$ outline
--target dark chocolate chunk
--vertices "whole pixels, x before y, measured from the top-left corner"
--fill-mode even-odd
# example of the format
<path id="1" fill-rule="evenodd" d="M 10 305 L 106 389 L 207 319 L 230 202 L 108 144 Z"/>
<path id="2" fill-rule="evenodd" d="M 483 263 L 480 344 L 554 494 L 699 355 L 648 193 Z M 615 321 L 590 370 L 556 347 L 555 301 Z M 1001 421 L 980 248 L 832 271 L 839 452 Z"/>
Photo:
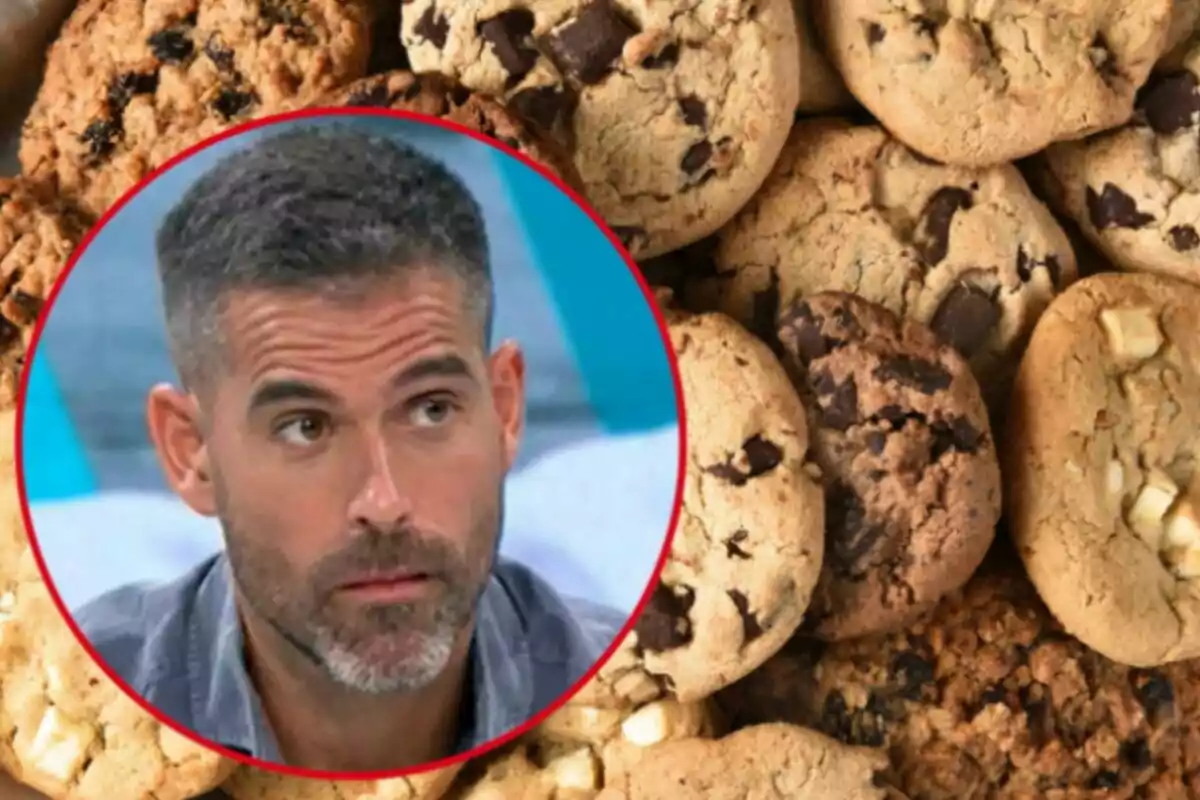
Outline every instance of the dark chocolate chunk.
<path id="1" fill-rule="evenodd" d="M 204 54 L 212 61 L 219 71 L 229 73 L 234 70 L 234 54 L 229 48 L 225 47 L 214 33 L 206 42 L 204 46 Z"/>
<path id="2" fill-rule="evenodd" d="M 432 2 L 414 26 L 413 32 L 417 35 L 431 43 L 439 49 L 445 46 L 449 30 L 449 23 L 445 16 L 438 13 Z"/>
<path id="3" fill-rule="evenodd" d="M 693 634 L 691 623 L 687 616 L 695 600 L 694 589 L 680 585 L 675 592 L 664 583 L 658 582 L 634 629 L 641 649 L 662 652 L 687 645 L 692 640 Z"/>
<path id="4" fill-rule="evenodd" d="M 938 363 L 910 356 L 893 356 L 878 366 L 872 373 L 877 380 L 901 383 L 927 395 L 931 395 L 949 388 L 952 382 L 952 374 Z"/>
<path id="5" fill-rule="evenodd" d="M 594 84 L 600 82 L 611 70 L 613 64 L 621 55 L 625 42 L 639 31 L 636 27 L 620 15 L 608 0 L 592 0 L 569 22 L 552 35 L 549 40 L 549 46 L 560 69 L 584 84 Z"/>
<path id="6" fill-rule="evenodd" d="M 886 448 L 887 440 L 887 435 L 879 431 L 872 431 L 866 435 L 865 441 L 867 448 L 874 454 L 879 455 L 883 453 Z"/>
<path id="7" fill-rule="evenodd" d="M 260 0 L 259 6 L 261 23 L 265 25 L 268 31 L 277 27 L 283 27 L 285 38 L 301 42 L 310 43 L 314 41 L 311 29 L 303 17 L 302 12 L 296 8 L 294 0 Z"/>
<path id="8" fill-rule="evenodd" d="M 671 42 L 662 48 L 655 54 L 649 56 L 642 60 L 641 66 L 646 69 L 659 69 L 675 65 L 678 61 L 679 53 L 679 45 L 675 42 Z"/>
<path id="9" fill-rule="evenodd" d="M 923 689 L 926 685 L 934 683 L 935 675 L 934 665 L 920 654 L 910 651 L 902 651 L 893 658 L 890 667 L 890 678 L 896 684 L 900 695 L 908 699 L 917 700 L 921 698 Z"/>
<path id="10" fill-rule="evenodd" d="M 1048 702 L 1040 696 L 1035 697 L 1026 689 L 1022 691 L 1021 706 L 1026 715 L 1027 730 L 1035 747 L 1039 749 L 1047 744 L 1054 738 L 1055 730 L 1052 710 Z"/>
<path id="11" fill-rule="evenodd" d="M 10 296 L 12 303 L 20 322 L 32 323 L 40 313 L 43 303 L 42 299 L 29 294 L 19 289 L 15 289 Z"/>
<path id="12" fill-rule="evenodd" d="M 873 45 L 883 42 L 886 37 L 886 29 L 880 24 L 876 22 L 870 22 L 866 28 L 866 40 L 869 45 Z"/>
<path id="13" fill-rule="evenodd" d="M 839 384 L 828 370 L 822 370 L 814 377 L 813 386 L 819 397 L 819 407 L 822 427 L 844 432 L 859 421 L 859 412 L 857 387 L 853 374 Z"/>
<path id="14" fill-rule="evenodd" d="M 686 124 L 704 129 L 707 125 L 707 112 L 704 102 L 694 95 L 687 95 L 678 99 L 678 104 L 684 120 Z"/>
<path id="15" fill-rule="evenodd" d="M 748 539 L 749 533 L 744 529 L 740 529 L 725 540 L 728 558 L 736 558 L 744 560 L 749 560 L 752 556 L 741 548 L 740 544 Z"/>
<path id="16" fill-rule="evenodd" d="M 345 103 L 346 107 L 388 107 L 393 103 L 393 98 L 386 85 L 381 82 L 359 89 L 352 93 Z"/>
<path id="17" fill-rule="evenodd" d="M 681 160 L 680 166 L 683 171 L 689 175 L 694 175 L 706 165 L 713 152 L 713 146 L 709 141 L 705 140 L 691 145 Z"/>
<path id="18" fill-rule="evenodd" d="M 478 32 L 485 41 L 491 44 L 494 53 L 502 66 L 508 74 L 506 82 L 510 88 L 516 86 L 535 65 L 539 56 L 530 39 L 535 23 L 534 13 L 524 8 L 513 8 L 478 24 Z"/>
<path id="19" fill-rule="evenodd" d="M 820 723 L 821 729 L 829 735 L 847 744 L 870 747 L 882 747 L 886 741 L 886 732 L 885 721 L 881 715 L 869 709 L 850 711 L 843 696 L 835 691 L 828 695 L 825 702 Z"/>
<path id="20" fill-rule="evenodd" d="M 949 292 L 937 308 L 930 322 L 930 328 L 944 341 L 968 358 L 977 352 L 986 342 L 1001 318 L 1002 310 L 990 293 L 978 287 L 959 283 Z"/>
<path id="21" fill-rule="evenodd" d="M 738 590 L 728 590 L 727 593 L 737 609 L 741 618 L 743 627 L 743 646 L 761 636 L 765 632 L 754 614 L 750 611 L 748 597 Z"/>
<path id="22" fill-rule="evenodd" d="M 548 85 L 523 89 L 512 96 L 510 103 L 514 111 L 547 131 L 555 131 L 563 126 L 567 126 L 574 114 L 577 101 L 576 95 L 565 88 Z"/>
<path id="23" fill-rule="evenodd" d="M 1088 784 L 1088 788 L 1095 790 L 1106 789 L 1117 789 L 1120 785 L 1120 777 L 1118 773 L 1109 770 L 1105 770 L 1096 774 Z"/>
<path id="24" fill-rule="evenodd" d="M 972 454 L 976 453 L 983 438 L 983 434 L 978 430 L 964 417 L 953 417 L 949 423 L 939 420 L 930 425 L 933 441 L 931 447 L 930 460 L 933 464 L 946 453 L 952 451 Z"/>
<path id="25" fill-rule="evenodd" d="M 1156 671 L 1137 671 L 1131 674 L 1131 680 L 1138 698 L 1150 719 L 1158 723 L 1174 714 L 1175 695 L 1173 686 L 1169 679 L 1161 673 Z"/>
<path id="26" fill-rule="evenodd" d="M 950 230 L 953 217 L 959 210 L 968 210 L 974 205 L 970 191 L 957 187 L 943 187 L 934 193 L 926 204 L 914 235 L 914 245 L 918 253 L 925 262 L 931 266 L 940 263 L 945 257 L 948 251 Z"/>
<path id="27" fill-rule="evenodd" d="M 1008 690 L 1001 684 L 997 684 L 989 687 L 980 695 L 979 705 L 981 708 L 991 704 L 1008 702 Z"/>
<path id="28" fill-rule="evenodd" d="M 1172 135 L 1185 128 L 1195 124 L 1200 114 L 1200 87 L 1195 76 L 1191 72 L 1184 70 L 1151 77 L 1139 94 L 1138 106 L 1150 127 L 1156 132 L 1163 135 Z"/>
<path id="29" fill-rule="evenodd" d="M 1176 251 L 1185 252 L 1194 249 L 1200 245 L 1200 237 L 1195 228 L 1189 225 L 1178 225 L 1173 227 L 1168 231 L 1170 238 L 1171 245 Z"/>
<path id="30" fill-rule="evenodd" d="M 727 462 L 709 467 L 704 471 L 737 486 L 743 486 L 750 480 L 771 471 L 781 463 L 783 452 L 778 446 L 759 435 L 755 435 L 743 443 L 741 451 L 745 458 L 747 469 L 743 471 L 733 464 L 737 455 L 731 456 Z"/>
<path id="31" fill-rule="evenodd" d="M 787 342 L 793 353 L 804 365 L 808 365 L 813 361 L 826 355 L 832 350 L 831 340 L 823 334 L 824 318 L 816 316 L 807 302 L 801 301 L 795 303 L 781 316 L 779 338 Z"/>
<path id="32" fill-rule="evenodd" d="M 1109 227 L 1139 229 L 1155 221 L 1152 215 L 1142 213 L 1138 210 L 1134 199 L 1112 183 L 1106 183 L 1098 195 L 1090 185 L 1086 191 L 1086 201 L 1091 222 L 1098 231 Z"/>
<path id="33" fill-rule="evenodd" d="M 1059 289 L 1061 278 L 1061 266 L 1057 257 L 1052 254 L 1040 261 L 1033 259 L 1022 248 L 1018 249 L 1016 269 L 1018 276 L 1022 282 L 1029 282 L 1032 278 L 1033 270 L 1039 267 L 1044 267 L 1048 272 L 1053 286 Z"/>
<path id="34" fill-rule="evenodd" d="M 116 142 L 122 134 L 122 129 L 119 123 L 113 120 L 96 120 L 88 125 L 80 136 L 81 141 L 89 146 L 89 151 L 92 161 L 106 159 L 115 150 Z"/>
<path id="35" fill-rule="evenodd" d="M 827 556 L 836 575 L 844 577 L 854 577 L 863 571 L 859 562 L 872 550 L 883 534 L 882 528 L 869 522 L 861 499 L 852 487 L 836 479 L 830 483 L 825 492 L 826 504 L 826 528 Z"/>
<path id="36" fill-rule="evenodd" d="M 21 332 L 20 328 L 7 318 L 0 316 L 0 346 L 7 347 L 20 340 L 21 336 Z"/>
<path id="37" fill-rule="evenodd" d="M 120 115 L 135 95 L 153 93 L 158 87 L 158 73 L 127 73 L 117 77 L 110 85 L 107 94 L 107 103 L 110 113 L 115 117 Z"/>
<path id="38" fill-rule="evenodd" d="M 226 87 L 219 92 L 212 105 L 213 109 L 227 120 L 231 120 L 243 112 L 258 100 L 253 93 Z"/>
<path id="39" fill-rule="evenodd" d="M 146 41 L 149 46 L 154 57 L 161 62 L 173 64 L 183 62 L 193 55 L 195 47 L 189 31 L 179 27 L 171 27 L 150 35 Z"/>
<path id="40" fill-rule="evenodd" d="M 1137 738 L 1122 744 L 1120 754 L 1123 761 L 1135 769 L 1143 770 L 1153 766 L 1153 755 L 1145 738 Z"/>

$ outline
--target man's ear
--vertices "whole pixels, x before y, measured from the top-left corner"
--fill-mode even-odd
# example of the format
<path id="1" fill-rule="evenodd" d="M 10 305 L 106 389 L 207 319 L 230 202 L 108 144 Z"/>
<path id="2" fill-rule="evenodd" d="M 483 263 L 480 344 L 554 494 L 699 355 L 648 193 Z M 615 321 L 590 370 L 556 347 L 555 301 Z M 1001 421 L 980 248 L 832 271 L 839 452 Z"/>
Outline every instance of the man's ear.
<path id="1" fill-rule="evenodd" d="M 523 353 L 515 342 L 507 341 L 500 345 L 489 358 L 489 366 L 494 406 L 501 422 L 506 469 L 510 468 L 515 461 L 523 434 L 525 413 L 525 365 Z"/>
<path id="2" fill-rule="evenodd" d="M 204 440 L 199 422 L 199 409 L 194 397 L 166 384 L 159 384 L 151 390 L 147 404 L 147 420 L 149 433 L 168 484 L 188 506 L 201 515 L 211 516 L 216 513 L 214 493 L 207 445 Z"/>

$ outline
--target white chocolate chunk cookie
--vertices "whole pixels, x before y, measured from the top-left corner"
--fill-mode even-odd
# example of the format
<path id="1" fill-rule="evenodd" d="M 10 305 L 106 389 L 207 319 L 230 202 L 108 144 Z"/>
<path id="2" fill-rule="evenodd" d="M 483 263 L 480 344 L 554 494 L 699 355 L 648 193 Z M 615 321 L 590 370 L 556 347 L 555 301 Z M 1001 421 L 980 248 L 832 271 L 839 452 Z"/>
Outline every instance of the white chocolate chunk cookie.
<path id="1" fill-rule="evenodd" d="M 221 788 L 233 800 L 438 800 L 443 797 L 453 782 L 461 765 L 454 766 L 403 777 L 362 781 L 327 781 L 307 779 L 267 772 L 250 767 L 240 767 Z"/>
<path id="2" fill-rule="evenodd" d="M 1013 389 L 1006 473 L 1010 525 L 1029 574 L 1048 607 L 1071 634 L 1110 659 L 1130 666 L 1147 667 L 1200 656 L 1200 387 L 1200 287 L 1154 275 L 1102 274 L 1078 282 L 1052 305 L 1036 328 Z"/>
<path id="3" fill-rule="evenodd" d="M 1200 39 L 1193 39 L 1179 67 L 1154 74 L 1139 94 L 1134 117 L 1125 126 L 1087 139 L 1054 145 L 1033 163 L 1050 201 L 1079 224 L 1081 231 L 1117 266 L 1128 270 L 1152 272 L 1200 283 Z"/>
<path id="4" fill-rule="evenodd" d="M 1172 21 L 1172 0 L 1094 0 L 992 0 L 988 3 L 948 0 L 816 0 L 831 57 L 855 95 L 898 138 L 925 155 L 947 163 L 981 166 L 1003 163 L 1032 154 L 1054 142 L 1074 139 L 1124 123 L 1131 113 L 1134 97 L 1165 46 Z"/>
<path id="5" fill-rule="evenodd" d="M 653 747 L 643 760 L 605 787 L 596 800 L 726 800 L 802 798 L 809 800 L 882 800 L 890 795 L 881 775 L 888 767 L 885 753 L 841 744 L 817 732 L 786 724 L 766 724 L 743 729 L 718 740 L 694 739 L 668 742 Z"/>
<path id="6" fill-rule="evenodd" d="M 783 368 L 768 348 L 735 322 L 722 314 L 686 315 L 672 311 L 668 327 L 678 359 L 688 417 L 688 461 L 682 509 L 668 559 L 654 593 L 631 634 L 602 673 L 599 687 L 624 685 L 617 695 L 635 692 L 653 700 L 656 683 L 684 702 L 701 699 L 750 672 L 782 646 L 802 621 L 821 566 L 824 550 L 824 504 L 821 490 L 807 463 L 808 429 L 804 409 Z M 585 690 L 585 697 L 602 694 L 601 689 Z"/>
<path id="7" fill-rule="evenodd" d="M 572 145 L 587 197 L 637 257 L 647 257 L 680 247 L 714 232 L 745 203 L 766 177 L 786 138 L 797 105 L 799 48 L 792 0 L 729 0 L 700 4 L 678 0 L 553 0 L 531 4 L 514 0 L 414 0 L 403 7 L 403 39 L 415 71 L 448 74 L 469 88 L 506 98 L 516 111 L 537 121 Z"/>
<path id="8" fill-rule="evenodd" d="M 1021 352 L 1037 318 L 1057 293 L 1076 279 L 1076 263 L 1068 239 L 1046 207 L 1033 196 L 1019 172 L 1011 165 L 981 170 L 940 166 L 920 157 L 876 126 L 855 126 L 835 119 L 796 124 L 781 159 L 758 195 L 719 235 L 713 258 L 714 275 L 695 269 L 682 299 L 687 307 L 719 309 L 737 318 L 762 337 L 771 339 L 779 311 L 803 296 L 828 290 L 854 293 L 927 326 L 967 358 L 992 408 L 1003 404 Z"/>

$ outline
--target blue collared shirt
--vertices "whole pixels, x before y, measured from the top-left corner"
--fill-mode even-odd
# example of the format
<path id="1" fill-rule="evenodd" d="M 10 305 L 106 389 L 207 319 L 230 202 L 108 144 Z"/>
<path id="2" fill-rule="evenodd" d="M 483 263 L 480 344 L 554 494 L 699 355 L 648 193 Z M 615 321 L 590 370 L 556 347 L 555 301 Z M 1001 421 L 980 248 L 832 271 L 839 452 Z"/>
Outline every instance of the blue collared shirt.
<path id="1" fill-rule="evenodd" d="M 210 558 L 173 582 L 160 585 L 133 584 L 111 591 L 74 612 L 75 621 L 103 660 L 141 697 L 180 726 L 224 747 L 270 762 L 283 763 L 276 740 L 244 663 L 242 630 L 235 606 L 232 575 L 224 553 Z M 612 642 L 627 619 L 617 611 L 562 595 L 527 567 L 500 558 L 480 599 L 470 650 L 469 673 L 456 752 L 464 752 L 513 730 L 550 705 L 587 673 Z"/>

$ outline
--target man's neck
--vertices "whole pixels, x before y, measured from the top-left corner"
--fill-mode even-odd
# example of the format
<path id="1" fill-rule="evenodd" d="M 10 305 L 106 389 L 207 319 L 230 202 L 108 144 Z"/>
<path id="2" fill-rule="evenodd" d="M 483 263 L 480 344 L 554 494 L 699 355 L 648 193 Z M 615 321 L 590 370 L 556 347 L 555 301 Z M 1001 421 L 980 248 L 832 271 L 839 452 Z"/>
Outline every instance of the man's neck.
<path id="1" fill-rule="evenodd" d="M 260 698 L 284 763 L 309 769 L 339 772 L 362 772 L 395 770 L 443 758 L 452 754 L 459 731 L 459 723 L 469 670 L 470 635 L 469 631 L 460 638 L 445 669 L 429 684 L 418 691 L 371 695 L 339 685 L 323 670 L 302 655 L 269 626 L 257 621 L 249 614 L 242 617 L 245 634 L 247 670 Z"/>

